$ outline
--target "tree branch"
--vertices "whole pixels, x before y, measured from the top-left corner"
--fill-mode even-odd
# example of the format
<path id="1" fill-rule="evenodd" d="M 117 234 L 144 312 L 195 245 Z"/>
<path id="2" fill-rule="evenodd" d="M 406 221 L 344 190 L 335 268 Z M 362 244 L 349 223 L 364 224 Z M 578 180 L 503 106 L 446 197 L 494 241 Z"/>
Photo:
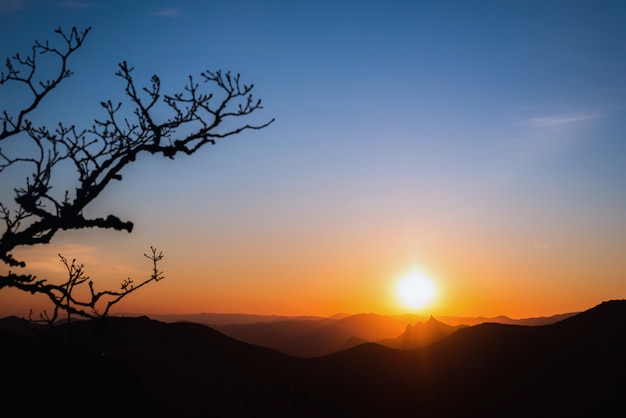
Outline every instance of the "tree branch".
<path id="1" fill-rule="evenodd" d="M 0 148 L 0 174 L 5 174 L 10 168 L 27 166 L 31 169 L 22 186 L 14 189 L 13 205 L 0 202 L 1 233 L 0 238 L 0 260 L 12 267 L 26 268 L 26 263 L 13 257 L 12 252 L 15 248 L 49 243 L 58 231 L 98 228 L 132 232 L 133 224 L 114 215 L 89 219 L 82 214 L 113 180 L 122 180 L 122 170 L 143 155 L 160 155 L 172 159 L 179 155 L 191 155 L 206 145 L 251 130 L 260 130 L 273 123 L 274 119 L 259 124 L 247 123 L 231 123 L 232 119 L 245 118 L 262 108 L 261 101 L 252 96 L 253 85 L 242 84 L 240 76 L 218 70 L 201 72 L 202 86 L 190 76 L 181 93 L 164 94 L 159 76 L 152 76 L 147 87 L 138 88 L 133 77 L 133 68 L 125 61 L 119 64 L 115 75 L 123 81 L 124 101 L 100 101 L 105 117 L 95 119 L 90 127 L 83 129 L 61 122 L 54 129 L 44 126 L 37 126 L 28 118 L 33 110 L 41 106 L 45 97 L 73 73 L 68 68 L 69 58 L 81 47 L 90 29 L 65 32 L 59 28 L 55 31 L 65 43 L 60 48 L 36 41 L 29 56 L 23 57 L 17 54 L 5 61 L 6 71 L 0 74 L 0 86 L 10 83 L 24 86 L 31 98 L 23 108 L 11 111 L 6 109 L 0 112 L 0 143 L 19 138 L 22 142 L 10 152 Z M 153 276 L 137 285 L 129 279 L 123 283 L 120 291 L 95 291 L 90 280 L 91 300 L 80 301 L 73 298 L 74 290 L 84 284 L 83 267 L 60 257 L 68 271 L 68 281 L 58 286 L 25 274 L 10 273 L 0 277 L 0 288 L 13 287 L 27 292 L 45 294 L 55 306 L 52 314 L 46 313 L 43 318 L 56 318 L 60 310 L 90 318 L 89 309 L 97 313 L 96 304 L 103 299 L 110 300 L 101 311 L 105 316 L 111 307 L 125 296 L 148 283 L 163 278 L 155 266 L 163 255 L 152 248 L 152 255 L 145 255 L 154 262 Z M 57 59 L 58 67 L 51 78 L 41 81 L 39 57 L 43 55 Z M 75 170 L 75 188 L 63 186 L 68 165 Z"/>

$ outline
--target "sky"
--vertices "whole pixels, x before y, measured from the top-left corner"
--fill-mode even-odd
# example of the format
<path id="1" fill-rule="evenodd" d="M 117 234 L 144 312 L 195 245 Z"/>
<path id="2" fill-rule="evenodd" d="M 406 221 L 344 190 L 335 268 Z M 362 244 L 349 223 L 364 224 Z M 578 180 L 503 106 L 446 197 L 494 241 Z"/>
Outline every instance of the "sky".
<path id="1" fill-rule="evenodd" d="M 29 52 L 34 40 L 58 41 L 54 28 L 93 27 L 82 47 L 69 64 L 74 73 L 39 107 L 32 120 L 52 127 L 61 122 L 87 127 L 103 115 L 100 100 L 123 101 L 123 82 L 114 75 L 119 61 L 128 60 L 140 85 L 148 85 L 152 73 L 160 77 L 164 93 L 181 91 L 189 75 L 219 69 L 240 73 L 245 83 L 254 83 L 254 95 L 264 102 L 249 122 L 277 121 L 263 130 L 246 132 L 174 161 L 146 155 L 123 172 L 124 179 L 108 188 L 88 211 L 96 217 L 111 213 L 134 222 L 133 233 L 93 230 L 58 233 L 51 244 L 16 251 L 38 276 L 56 280 L 64 277 L 58 254 L 77 259 L 100 288 L 115 288 L 128 276 L 137 281 L 150 275 L 151 262 L 142 256 L 154 245 L 166 255 L 160 265 L 166 279 L 134 293 L 116 307 L 114 313 L 190 313 L 207 312 L 329 316 L 338 312 L 359 313 L 531 317 L 586 310 L 605 300 L 626 298 L 626 3 L 620 1 L 449 1 L 126 1 L 0 0 L 0 57 Z M 430 279 L 437 291 L 428 305 L 413 309 L 402 305 L 394 290 L 398 280 L 414 271 Z M 5 289 L 0 291 L 0 315 L 24 315 L 46 308 L 40 298 Z M 23 176 L 0 174 L 0 202 L 11 203 L 13 188 L 24 182 Z M 13 109 L 20 100 L 17 91 L 0 86 L 0 109 Z"/>

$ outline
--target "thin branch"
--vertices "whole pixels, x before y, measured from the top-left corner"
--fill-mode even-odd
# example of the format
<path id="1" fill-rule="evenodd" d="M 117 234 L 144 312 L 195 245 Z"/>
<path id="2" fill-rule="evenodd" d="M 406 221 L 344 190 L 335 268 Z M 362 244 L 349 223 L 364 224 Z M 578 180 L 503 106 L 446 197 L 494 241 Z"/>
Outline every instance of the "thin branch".
<path id="1" fill-rule="evenodd" d="M 17 54 L 5 60 L 6 72 L 0 72 L 0 85 L 10 82 L 15 82 L 26 85 L 32 96 L 29 104 L 19 111 L 17 116 L 12 117 L 5 110 L 0 118 L 2 125 L 0 132 L 0 141 L 24 130 L 23 124 L 27 115 L 37 108 L 43 99 L 66 78 L 70 77 L 72 73 L 67 67 L 68 60 L 73 53 L 82 46 L 85 39 L 91 28 L 90 26 L 80 33 L 75 27 L 68 34 L 64 33 L 61 28 L 56 28 L 55 33 L 60 34 L 66 44 L 64 50 L 49 46 L 49 42 L 42 43 L 36 40 L 31 50 L 31 54 L 25 58 Z M 37 56 L 46 53 L 55 54 L 61 61 L 55 76 L 42 82 L 36 83 L 34 79 L 37 72 Z"/>
<path id="2" fill-rule="evenodd" d="M 128 278 L 121 282 L 120 290 L 110 290 L 96 291 L 94 281 L 85 274 L 84 265 L 77 263 L 74 258 L 71 262 L 59 253 L 60 260 L 66 268 L 67 278 L 63 283 L 50 283 L 44 279 L 38 279 L 34 276 L 18 275 L 11 273 L 0 277 L 0 290 L 4 287 L 13 287 L 34 294 L 42 294 L 48 297 L 53 306 L 51 313 L 45 310 L 39 314 L 38 319 L 34 319 L 32 309 L 29 317 L 31 321 L 52 324 L 59 319 L 60 311 L 67 313 L 68 321 L 73 314 L 83 318 L 93 319 L 107 316 L 112 308 L 123 299 L 151 282 L 156 282 L 164 279 L 163 272 L 159 270 L 158 264 L 164 257 L 163 253 L 151 246 L 151 253 L 143 255 L 152 261 L 152 274 L 147 278 L 136 284 L 132 279 Z M 84 296 L 84 288 L 89 289 L 88 296 Z"/>

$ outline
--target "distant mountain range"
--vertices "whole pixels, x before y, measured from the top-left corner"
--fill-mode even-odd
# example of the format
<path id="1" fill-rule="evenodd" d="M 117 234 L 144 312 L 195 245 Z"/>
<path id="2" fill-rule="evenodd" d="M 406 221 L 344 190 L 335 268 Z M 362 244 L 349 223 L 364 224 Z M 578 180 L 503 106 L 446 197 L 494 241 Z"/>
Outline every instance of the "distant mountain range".
<path id="1" fill-rule="evenodd" d="M 118 317 L 62 325 L 52 328 L 26 328 L 20 319 L 11 317 L 0 320 L 0 402 L 3 416 L 14 410 L 18 416 L 143 417 L 487 417 L 596 417 L 623 416 L 626 388 L 626 300 L 609 301 L 548 325 L 533 326 L 490 322 L 464 326 L 450 325 L 433 318 L 411 324 L 384 344 L 391 345 L 409 341 L 418 348 L 402 349 L 367 342 L 330 354 L 308 358 L 293 357 L 271 349 L 236 340 L 211 327 L 193 322 L 168 323 L 145 317 Z M 388 326 L 389 318 L 357 314 L 354 318 L 286 320 L 286 328 L 296 322 L 323 321 L 317 329 L 359 329 L 361 323 Z M 430 332 L 442 334 L 432 343 L 416 337 Z M 315 327 L 300 336 L 315 334 Z M 378 337 L 377 329 L 366 337 Z"/>
<path id="2" fill-rule="evenodd" d="M 460 327 L 488 322 L 523 325 L 544 325 L 554 323 L 573 315 L 574 313 L 561 314 L 553 316 L 523 319 L 513 319 L 503 316 L 489 318 L 481 317 L 459 317 L 445 316 L 440 320 L 430 319 L 416 315 L 385 316 L 371 313 L 354 315 L 338 314 L 331 317 L 295 317 L 231 314 L 204 313 L 189 315 L 152 315 L 148 317 L 166 322 L 192 322 L 201 323 L 212 327 L 235 339 L 257 345 L 272 348 L 284 353 L 301 357 L 315 357 L 342 350 L 364 342 L 374 342 L 394 348 L 416 348 L 448 335 Z"/>
<path id="3" fill-rule="evenodd" d="M 194 322 L 212 326 L 237 325 L 267 323 L 286 321 L 305 321 L 326 320 L 330 319 L 339 320 L 354 316 L 370 315 L 381 316 L 386 315 L 368 314 L 356 314 L 338 313 L 329 317 L 313 316 L 297 316 L 267 315 L 232 313 L 209 313 L 187 314 L 140 314 L 124 313 L 116 316 L 147 316 L 152 319 L 164 322 Z M 506 316 L 486 317 L 474 317 L 442 316 L 435 319 L 450 325 L 475 325 L 487 322 L 524 325 L 544 325 L 553 323 L 580 312 L 573 312 L 544 317 L 538 317 L 518 319 L 513 319 Z M 411 313 L 402 315 L 387 315 L 385 316 L 406 325 L 427 320 L 429 318 Z"/>

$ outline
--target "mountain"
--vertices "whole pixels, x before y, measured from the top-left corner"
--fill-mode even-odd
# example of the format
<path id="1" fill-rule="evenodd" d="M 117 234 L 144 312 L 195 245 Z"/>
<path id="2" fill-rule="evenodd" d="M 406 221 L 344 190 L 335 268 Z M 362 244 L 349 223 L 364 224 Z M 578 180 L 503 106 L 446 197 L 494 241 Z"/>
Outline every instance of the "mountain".
<path id="1" fill-rule="evenodd" d="M 413 325 L 407 325 L 404 333 L 395 338 L 376 341 L 380 344 L 388 347 L 402 349 L 410 349 L 427 345 L 434 342 L 455 332 L 459 329 L 465 327 L 464 325 L 451 326 L 437 320 L 431 316 L 429 320 L 425 322 L 419 322 Z"/>
<path id="2" fill-rule="evenodd" d="M 626 387 L 626 300 L 607 302 L 551 325 L 527 326 L 486 323 L 464 328 L 430 345 L 412 350 L 400 351 L 374 344 L 364 344 L 345 351 L 310 360 L 310 372 L 319 384 L 324 384 L 330 392 L 341 393 L 343 402 L 359 405 L 364 416 L 425 417 L 494 417 L 561 416 L 576 417 L 619 416 L 623 411 L 623 399 Z"/>
<path id="3" fill-rule="evenodd" d="M 219 326 L 236 324 L 240 325 L 252 323 L 269 323 L 279 321 L 295 320 L 310 321 L 325 319 L 324 317 L 314 316 L 291 316 L 269 315 L 245 314 L 231 313 L 233 314 L 217 313 L 199 313 L 197 314 L 151 314 L 147 315 L 131 314 L 124 314 L 120 316 L 147 316 L 153 319 L 164 322 L 192 322 L 204 324 L 211 326 Z"/>
<path id="4" fill-rule="evenodd" d="M 454 326 L 444 330 L 441 325 L 439 330 L 422 330 L 422 324 L 427 318 L 412 314 L 386 316 L 369 313 L 352 315 L 344 313 L 339 313 L 329 317 L 262 315 L 248 314 L 201 313 L 197 314 L 151 314 L 149 318 L 168 323 L 181 322 L 190 322 L 204 324 L 238 340 L 274 349 L 287 354 L 304 358 L 320 356 L 343 350 L 365 342 L 376 342 L 394 348 L 410 349 L 433 342 L 461 326 L 474 325 L 489 322 L 524 325 L 547 325 L 576 314 L 569 313 L 545 317 L 514 319 L 505 316 L 489 317 L 462 317 L 448 316 L 438 317 L 438 324 Z M 144 315 L 126 314 L 125 316 L 138 317 Z"/>
<path id="5" fill-rule="evenodd" d="M 232 313 L 208 313 L 186 314 L 147 314 L 121 313 L 117 316 L 134 317 L 147 316 L 153 319 L 164 322 L 194 322 L 216 327 L 231 325 L 238 325 L 268 323 L 287 321 L 312 321 L 328 319 L 335 320 L 346 319 L 354 314 L 338 313 L 328 317 L 312 316 L 299 316 L 267 315 Z M 546 325 L 560 321 L 579 312 L 573 312 L 544 317 L 513 319 L 506 316 L 482 317 L 438 316 L 438 320 L 449 325 L 475 325 L 487 322 L 524 325 Z M 395 320 L 406 324 L 420 322 L 428 318 L 413 314 L 389 316 Z"/>
<path id="6" fill-rule="evenodd" d="M 484 323 L 496 323 L 514 325 L 526 325 L 530 326 L 547 325 L 552 324 L 579 313 L 580 312 L 574 312 L 570 313 L 566 313 L 545 317 L 538 317 L 515 319 L 502 315 L 494 317 L 468 317 L 446 316 L 441 316 L 437 319 L 446 324 L 455 326 L 458 325 L 476 325 Z"/>
<path id="7" fill-rule="evenodd" d="M 289 381 L 289 374 L 297 368 L 294 359 L 269 349 L 248 344 L 230 338 L 204 325 L 192 323 L 164 323 L 144 317 L 124 318 L 75 322 L 71 328 L 63 326 L 31 338 L 3 331 L 0 335 L 0 356 L 17 359 L 0 367 L 3 383 L 0 401 L 3 408 L 13 406 L 22 412 L 26 404 L 34 408 L 47 408 L 47 405 L 59 404 L 76 411 L 76 416 L 182 417 L 213 416 L 224 413 L 228 416 L 249 416 L 250 411 L 259 408 L 279 397 L 282 383 Z M 34 409 L 27 412 L 25 417 L 52 411 Z M 112 402 L 117 406 L 117 410 L 101 409 Z M 38 403 L 28 402 L 29 396 L 38 398 Z"/>
<path id="8" fill-rule="evenodd" d="M 386 316 L 369 313 L 353 315 L 338 314 L 328 318 L 310 317 L 291 318 L 282 320 L 273 318 L 269 321 L 242 323 L 227 323 L 226 317 L 216 320 L 221 324 L 208 324 L 229 336 L 242 341 L 275 349 L 287 354 L 302 357 L 312 357 L 325 355 L 351 347 L 361 342 L 375 342 L 395 348 L 413 348 L 433 342 L 437 339 L 447 335 L 462 326 L 491 322 L 526 325 L 542 325 L 556 322 L 575 314 L 565 314 L 548 317 L 521 319 L 513 319 L 503 316 L 489 318 L 481 317 L 468 318 L 458 317 L 444 317 L 445 321 L 432 319 L 421 324 L 426 318 L 415 315 Z M 450 327 L 449 323 L 456 324 Z"/>
<path id="9" fill-rule="evenodd" d="M 250 324 L 217 326 L 215 328 L 227 335 L 242 341 L 275 349 L 284 353 L 301 357 L 311 357 L 324 355 L 344 348 L 347 341 L 354 338 L 366 341 L 376 341 L 397 336 L 405 330 L 408 321 L 415 318 L 397 318 L 369 313 L 353 315 L 337 319 L 307 320 L 295 320 L 277 321 L 269 323 L 254 323 Z"/>
<path id="10" fill-rule="evenodd" d="M 400 350 L 373 343 L 365 343 L 332 354 L 310 358 L 291 357 L 274 350 L 238 341 L 212 328 L 197 323 L 165 323 L 145 317 L 121 317 L 95 321 L 82 321 L 31 334 L 10 331 L 0 322 L 0 405 L 6 411 L 18 411 L 23 417 L 40 415 L 142 417 L 268 417 L 289 416 L 312 417 L 434 417 L 621 416 L 626 383 L 626 300 L 609 301 L 550 325 L 530 326 L 489 323 L 463 327 L 431 344 L 408 350 Z M 368 322 L 366 317 L 353 320 Z"/>
<path id="11" fill-rule="evenodd" d="M 29 336 L 29 337 L 37 335 L 47 329 L 47 325 L 43 324 L 30 322 L 16 316 L 10 316 L 3 318 L 0 322 L 0 330 L 3 330 L 25 336 Z"/>

